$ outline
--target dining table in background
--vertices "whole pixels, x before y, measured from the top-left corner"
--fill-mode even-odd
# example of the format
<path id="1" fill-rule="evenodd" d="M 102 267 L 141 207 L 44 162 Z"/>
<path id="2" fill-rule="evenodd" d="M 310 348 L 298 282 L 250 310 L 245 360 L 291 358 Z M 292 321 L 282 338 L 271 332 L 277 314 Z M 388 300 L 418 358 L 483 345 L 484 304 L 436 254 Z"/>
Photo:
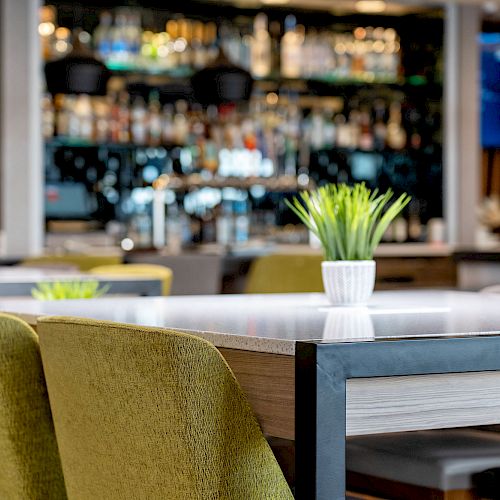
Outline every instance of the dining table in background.
<path id="1" fill-rule="evenodd" d="M 99 282 L 99 287 L 107 287 L 109 294 L 144 296 L 155 296 L 162 295 L 162 282 L 158 278 L 141 276 L 105 276 L 93 275 L 78 271 L 62 268 L 39 268 L 19 266 L 0 266 L 0 297 L 18 297 L 31 296 L 31 291 L 39 283 L 52 283 L 62 281 L 79 281 L 90 280 Z"/>
<path id="2" fill-rule="evenodd" d="M 215 344 L 227 361 L 247 396 L 264 432 L 269 435 L 296 441 L 296 498 L 303 499 L 339 500 L 345 498 L 345 445 L 347 436 L 428 429 L 474 426 L 500 423 L 500 295 L 445 291 L 400 291 L 396 292 L 376 292 L 366 307 L 331 307 L 323 294 L 222 295 L 217 296 L 110 298 L 56 302 L 43 302 L 32 300 L 0 300 L 0 310 L 17 314 L 36 327 L 37 318 L 43 315 L 69 315 L 141 325 L 179 329 L 204 338 Z"/>

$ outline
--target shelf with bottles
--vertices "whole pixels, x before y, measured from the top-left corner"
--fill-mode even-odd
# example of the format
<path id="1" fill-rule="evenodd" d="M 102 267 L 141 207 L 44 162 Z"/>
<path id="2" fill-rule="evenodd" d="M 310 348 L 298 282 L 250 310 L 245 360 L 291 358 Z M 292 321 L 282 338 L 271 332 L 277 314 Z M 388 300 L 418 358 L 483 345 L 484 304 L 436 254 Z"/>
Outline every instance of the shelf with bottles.
<path id="1" fill-rule="evenodd" d="M 301 165 L 307 165 L 311 152 L 324 149 L 333 149 L 349 151 L 399 151 L 407 149 L 425 149 L 428 145 L 440 144 L 441 121 L 439 103 L 433 108 L 429 102 L 411 98 L 400 93 L 386 93 L 382 98 L 360 92 L 348 98 L 325 98 L 278 94 L 274 92 L 259 93 L 245 106 L 225 105 L 204 107 L 184 100 L 162 104 L 156 91 L 150 93 L 148 102 L 141 96 L 130 97 L 124 90 L 118 94 L 101 97 L 59 95 L 53 100 L 48 94 L 42 99 L 43 133 L 49 147 L 117 146 L 124 148 L 163 147 L 169 150 L 180 148 L 191 156 L 194 167 L 216 172 L 221 162 L 221 152 L 236 150 L 254 151 L 273 173 L 295 170 Z"/>
<path id="2" fill-rule="evenodd" d="M 129 8 L 118 8 L 111 11 L 101 11 L 99 24 L 77 35 L 81 44 L 88 46 L 111 70 L 121 73 L 133 73 L 188 77 L 194 72 L 214 63 L 221 52 L 234 64 L 249 71 L 254 78 L 295 79 L 326 81 L 330 83 L 399 83 L 403 74 L 401 41 L 395 28 L 386 26 L 365 26 L 349 27 L 336 18 L 332 18 L 332 24 L 319 27 L 301 24 L 294 15 L 268 17 L 264 12 L 216 22 L 207 18 L 189 18 L 181 16 L 156 13 L 153 19 L 144 10 Z M 42 12 L 42 21 L 39 27 L 44 55 L 47 60 L 63 56 L 71 51 L 74 34 L 70 28 L 56 25 L 57 11 L 47 5 Z"/>

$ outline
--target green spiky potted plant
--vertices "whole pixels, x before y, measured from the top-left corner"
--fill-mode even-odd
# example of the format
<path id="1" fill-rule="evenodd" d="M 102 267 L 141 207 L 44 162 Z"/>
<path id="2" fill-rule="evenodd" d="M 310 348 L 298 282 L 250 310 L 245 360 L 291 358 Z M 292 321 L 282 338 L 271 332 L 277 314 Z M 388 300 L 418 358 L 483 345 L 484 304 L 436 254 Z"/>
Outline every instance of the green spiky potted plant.
<path id="1" fill-rule="evenodd" d="M 100 282 L 92 279 L 90 280 L 73 280 L 49 282 L 43 282 L 37 283 L 37 286 L 30 291 L 34 299 L 47 301 L 74 299 L 87 299 L 100 297 L 106 293 L 110 287 L 106 285 L 100 288 Z"/>
<path id="2" fill-rule="evenodd" d="M 376 268 L 373 254 L 388 226 L 410 201 L 410 197 L 405 193 L 390 204 L 393 194 L 390 189 L 384 194 L 379 194 L 378 190 L 371 191 L 361 182 L 351 187 L 344 184 L 327 184 L 310 193 L 306 191 L 301 193 L 299 198 L 295 197 L 292 202 L 286 201 L 290 207 L 311 232 L 317 236 L 322 246 L 325 259 L 322 263 L 322 276 L 326 294 L 331 303 L 337 305 L 354 305 L 365 304 L 373 293 Z"/>

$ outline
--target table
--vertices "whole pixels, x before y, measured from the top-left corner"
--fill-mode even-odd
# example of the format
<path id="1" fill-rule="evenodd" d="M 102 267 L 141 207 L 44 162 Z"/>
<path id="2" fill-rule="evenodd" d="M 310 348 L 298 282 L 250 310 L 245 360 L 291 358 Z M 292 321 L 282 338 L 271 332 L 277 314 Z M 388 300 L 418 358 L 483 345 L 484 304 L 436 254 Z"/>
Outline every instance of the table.
<path id="1" fill-rule="evenodd" d="M 228 362 L 244 390 L 265 433 L 297 441 L 296 496 L 300 499 L 343 499 L 345 495 L 345 436 L 386 432 L 500 423 L 500 295 L 441 291 L 396 292 L 377 292 L 366 308 L 331 308 L 322 294 L 255 295 L 136 298 L 109 298 L 55 302 L 0 300 L 0 310 L 18 313 L 33 324 L 40 314 L 66 314 L 144 325 L 176 328 L 208 339 L 217 346 Z"/>
<path id="2" fill-rule="evenodd" d="M 0 267 L 0 296 L 30 296 L 33 288 L 40 282 L 50 282 L 72 280 L 98 280 L 100 287 L 105 286 L 109 286 L 108 294 L 130 294 L 142 296 L 151 296 L 162 295 L 162 284 L 160 279 L 135 276 L 104 276 L 92 275 L 79 272 L 49 269 L 9 266 L 4 267 Z"/>

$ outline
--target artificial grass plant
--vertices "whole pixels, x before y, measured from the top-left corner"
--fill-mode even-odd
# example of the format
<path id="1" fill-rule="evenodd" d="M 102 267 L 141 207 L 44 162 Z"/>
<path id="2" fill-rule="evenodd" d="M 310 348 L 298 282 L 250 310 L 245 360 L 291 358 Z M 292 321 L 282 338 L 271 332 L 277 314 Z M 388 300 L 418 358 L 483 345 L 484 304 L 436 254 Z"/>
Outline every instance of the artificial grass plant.
<path id="1" fill-rule="evenodd" d="M 33 288 L 31 291 L 32 296 L 36 299 L 41 300 L 54 300 L 77 299 L 84 299 L 97 298 L 105 294 L 109 289 L 109 284 L 99 289 L 99 281 L 95 280 L 71 280 L 69 281 L 45 282 L 37 283 L 37 288 Z"/>
<path id="2" fill-rule="evenodd" d="M 393 193 L 390 189 L 384 194 L 379 194 L 377 189 L 372 191 L 366 187 L 364 183 L 358 183 L 351 187 L 345 184 L 327 184 L 312 192 L 305 191 L 300 193 L 300 198 L 294 197 L 292 202 L 285 200 L 288 205 L 312 233 L 316 235 L 320 241 L 327 261 L 348 260 L 372 260 L 374 252 L 388 226 L 398 215 L 409 202 L 411 198 L 405 193 L 390 204 Z"/>

